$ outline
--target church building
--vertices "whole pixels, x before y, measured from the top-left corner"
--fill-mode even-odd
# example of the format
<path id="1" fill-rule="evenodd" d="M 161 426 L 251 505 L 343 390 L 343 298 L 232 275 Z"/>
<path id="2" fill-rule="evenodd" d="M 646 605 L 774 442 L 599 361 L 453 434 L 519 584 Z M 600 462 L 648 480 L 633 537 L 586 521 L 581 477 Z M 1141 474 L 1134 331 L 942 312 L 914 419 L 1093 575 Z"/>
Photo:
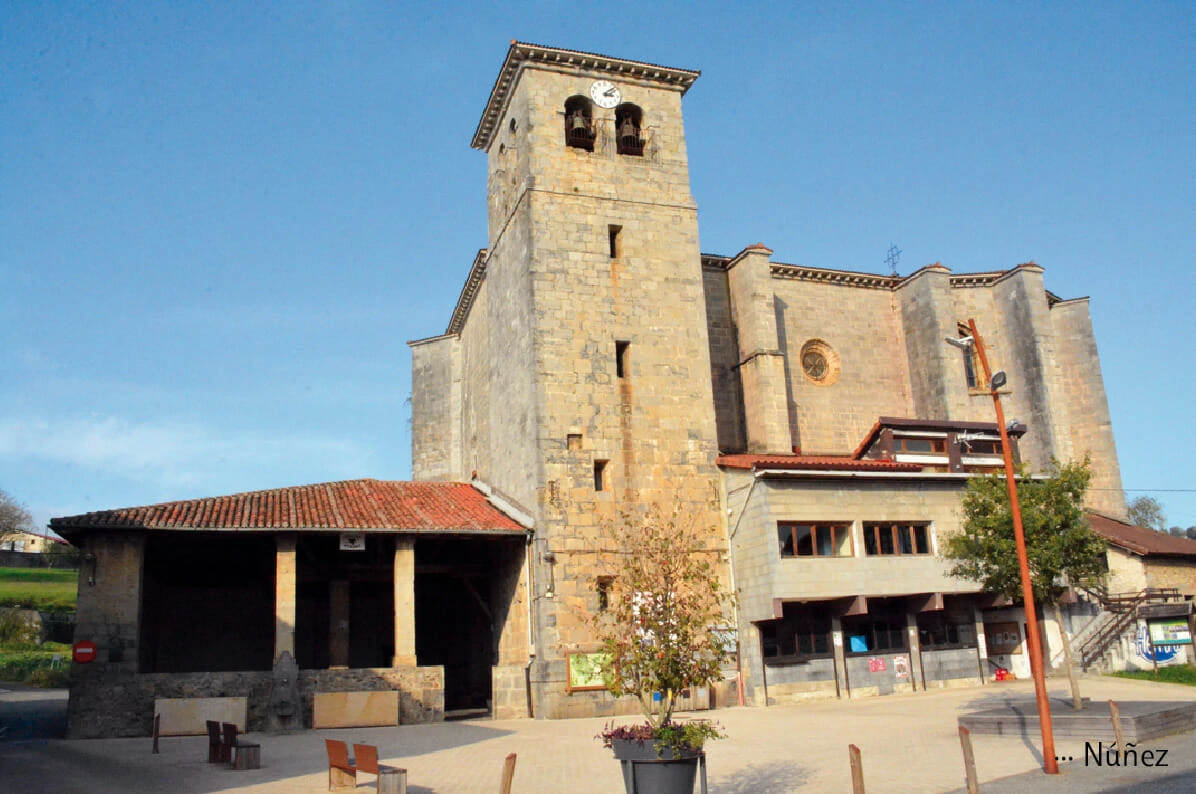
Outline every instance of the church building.
<path id="1" fill-rule="evenodd" d="M 485 483 L 532 517 L 535 537 L 530 562 L 531 637 L 527 657 L 508 670 L 495 666 L 495 684 L 524 675 L 539 716 L 615 713 L 609 695 L 572 689 L 570 657 L 597 650 L 587 620 L 605 599 L 604 529 L 629 504 L 676 503 L 711 529 L 711 544 L 723 551 L 723 574 L 740 595 L 734 627 L 745 701 L 763 704 L 811 697 L 856 695 L 979 681 L 989 674 L 983 624 L 994 602 L 971 583 L 952 579 L 935 553 L 959 523 L 958 502 L 968 476 L 1001 470 L 1002 452 L 990 395 L 974 355 L 947 344 L 974 319 L 1008 385 L 1002 389 L 1019 458 L 1032 467 L 1092 456 L 1095 506 L 1117 515 L 1124 511 L 1116 453 L 1086 299 L 1064 300 L 1044 288 L 1043 268 L 1031 262 L 984 273 L 955 274 L 938 262 L 903 278 L 782 263 L 760 242 L 728 257 L 701 253 L 696 202 L 690 191 L 681 101 L 699 72 L 515 42 L 508 52 L 472 142 L 489 162 L 489 242 L 478 252 L 443 335 L 413 342 L 413 478 Z"/>
<path id="2" fill-rule="evenodd" d="M 1017 619 L 972 583 L 950 578 L 936 552 L 959 526 L 958 501 L 969 477 L 1000 469 L 1003 452 L 989 392 L 973 355 L 945 343 L 977 323 L 995 367 L 1009 376 L 1003 390 L 1014 454 L 1036 471 L 1055 460 L 1092 459 L 1095 510 L 1124 516 L 1117 457 L 1086 298 L 1064 300 L 1044 288 L 1044 268 L 1032 262 L 961 275 L 936 262 L 905 277 L 786 264 L 759 242 L 729 256 L 701 253 L 696 200 L 691 196 L 682 102 L 699 72 L 513 41 L 471 142 L 488 157 L 488 241 L 473 260 L 443 333 L 412 342 L 413 483 L 368 479 L 294 487 L 53 519 L 52 528 L 83 550 L 76 639 L 94 643 L 94 661 L 74 665 L 69 723 L 71 736 L 144 735 L 167 701 L 232 700 L 250 730 L 336 724 L 364 692 L 387 695 L 350 725 L 434 721 L 455 715 L 551 718 L 635 713 L 639 705 L 613 698 L 582 673 L 599 649 L 589 620 L 612 599 L 610 528 L 628 508 L 652 504 L 679 509 L 707 530 L 720 576 L 740 597 L 722 627 L 738 640 L 722 686 L 690 694 L 689 706 L 757 705 L 978 683 L 1014 649 L 985 639 Z"/>

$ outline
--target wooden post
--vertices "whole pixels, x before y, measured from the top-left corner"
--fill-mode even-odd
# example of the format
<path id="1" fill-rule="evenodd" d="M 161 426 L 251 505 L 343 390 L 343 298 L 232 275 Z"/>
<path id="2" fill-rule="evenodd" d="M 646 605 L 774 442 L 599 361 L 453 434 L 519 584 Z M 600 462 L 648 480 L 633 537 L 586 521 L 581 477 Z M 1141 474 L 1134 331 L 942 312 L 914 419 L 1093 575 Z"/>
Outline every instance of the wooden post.
<path id="1" fill-rule="evenodd" d="M 970 736 L 970 731 L 965 727 L 960 726 L 959 729 L 959 734 L 964 760 L 966 787 L 967 794 L 978 794 L 979 788 L 975 764 L 974 754 Z"/>
<path id="2" fill-rule="evenodd" d="M 153 724 L 153 735 L 152 754 L 159 754 L 159 742 L 160 730 L 161 714 L 155 714 Z"/>
<path id="3" fill-rule="evenodd" d="M 516 754 L 512 753 L 506 756 L 500 788 L 500 794 L 510 794 L 516 763 Z"/>
<path id="4" fill-rule="evenodd" d="M 1110 712 L 1116 742 L 1118 757 L 1121 757 L 1125 750 L 1125 741 L 1120 712 L 1119 707 L 1114 700 L 1108 700 Z"/>
<path id="5" fill-rule="evenodd" d="M 407 770 L 400 768 L 380 768 L 377 777 L 377 794 L 407 794 Z"/>
<path id="6" fill-rule="evenodd" d="M 862 766 L 861 754 L 859 748 L 852 743 L 849 748 L 853 794 L 865 794 L 865 790 Z"/>

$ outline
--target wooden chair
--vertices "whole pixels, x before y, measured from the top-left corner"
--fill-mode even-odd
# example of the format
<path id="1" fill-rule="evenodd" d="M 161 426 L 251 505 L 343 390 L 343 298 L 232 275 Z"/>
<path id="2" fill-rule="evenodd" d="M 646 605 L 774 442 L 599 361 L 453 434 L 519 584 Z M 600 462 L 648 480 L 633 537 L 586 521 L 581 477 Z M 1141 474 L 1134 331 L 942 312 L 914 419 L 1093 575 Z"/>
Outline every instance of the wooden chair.
<path id="1" fill-rule="evenodd" d="M 346 743 L 339 740 L 325 739 L 329 766 L 329 791 L 340 788 L 356 786 L 356 775 L 357 769 L 350 760 Z"/>
<path id="2" fill-rule="evenodd" d="M 260 744 L 245 741 L 238 736 L 238 727 L 231 723 L 222 723 L 223 740 L 221 744 L 221 761 L 233 764 L 238 770 L 260 768 Z"/>
<path id="3" fill-rule="evenodd" d="M 353 744 L 356 769 L 376 776 L 376 787 L 379 794 L 406 794 L 406 770 L 378 764 L 377 746 L 362 744 Z"/>
<path id="4" fill-rule="evenodd" d="M 209 748 L 208 763 L 215 763 L 223 760 L 227 760 L 227 756 L 224 756 L 224 750 L 221 738 L 221 727 L 219 721 L 207 720 L 206 725 L 209 741 Z"/>
<path id="5" fill-rule="evenodd" d="M 231 723 L 222 723 L 223 742 L 222 743 L 222 761 L 231 763 L 233 759 L 233 753 L 238 743 L 238 729 L 236 725 Z"/>

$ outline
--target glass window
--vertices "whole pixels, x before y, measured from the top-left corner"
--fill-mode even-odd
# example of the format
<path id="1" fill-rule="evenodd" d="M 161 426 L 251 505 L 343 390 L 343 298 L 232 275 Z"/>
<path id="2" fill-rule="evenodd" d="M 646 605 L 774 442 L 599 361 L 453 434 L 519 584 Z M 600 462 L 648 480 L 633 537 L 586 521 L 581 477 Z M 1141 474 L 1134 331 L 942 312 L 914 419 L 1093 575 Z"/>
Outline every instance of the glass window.
<path id="1" fill-rule="evenodd" d="M 865 551 L 868 556 L 885 555 L 922 555 L 931 553 L 928 526 L 922 523 L 889 523 L 865 523 L 864 528 Z"/>
<path id="2" fill-rule="evenodd" d="M 779 551 L 782 557 L 826 556 L 852 556 L 850 524 L 799 524 L 784 522 L 778 522 Z"/>
<path id="3" fill-rule="evenodd" d="M 809 658 L 826 657 L 832 655 L 830 636 L 831 630 L 829 613 L 820 605 L 785 604 L 783 619 L 765 621 L 757 624 L 761 634 L 762 648 L 765 659 L 771 663 L 781 663 L 799 661 Z"/>
<path id="4" fill-rule="evenodd" d="M 908 649 L 905 608 L 901 601 L 879 599 L 870 602 L 868 615 L 848 617 L 842 619 L 843 632 L 848 638 L 847 652 L 852 653 L 869 653 L 885 651 L 900 651 Z"/>

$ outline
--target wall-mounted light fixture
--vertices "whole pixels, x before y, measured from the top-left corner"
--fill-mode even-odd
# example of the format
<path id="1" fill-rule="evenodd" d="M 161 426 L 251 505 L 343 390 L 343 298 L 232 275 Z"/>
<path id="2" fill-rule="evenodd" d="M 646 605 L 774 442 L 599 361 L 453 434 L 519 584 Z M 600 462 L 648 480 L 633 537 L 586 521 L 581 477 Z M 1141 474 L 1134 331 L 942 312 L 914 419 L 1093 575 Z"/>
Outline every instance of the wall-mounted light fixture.
<path id="1" fill-rule="evenodd" d="M 87 578 L 87 584 L 90 586 L 95 586 L 96 582 L 97 562 L 96 555 L 90 551 L 84 554 L 82 559 L 84 571 Z"/>

